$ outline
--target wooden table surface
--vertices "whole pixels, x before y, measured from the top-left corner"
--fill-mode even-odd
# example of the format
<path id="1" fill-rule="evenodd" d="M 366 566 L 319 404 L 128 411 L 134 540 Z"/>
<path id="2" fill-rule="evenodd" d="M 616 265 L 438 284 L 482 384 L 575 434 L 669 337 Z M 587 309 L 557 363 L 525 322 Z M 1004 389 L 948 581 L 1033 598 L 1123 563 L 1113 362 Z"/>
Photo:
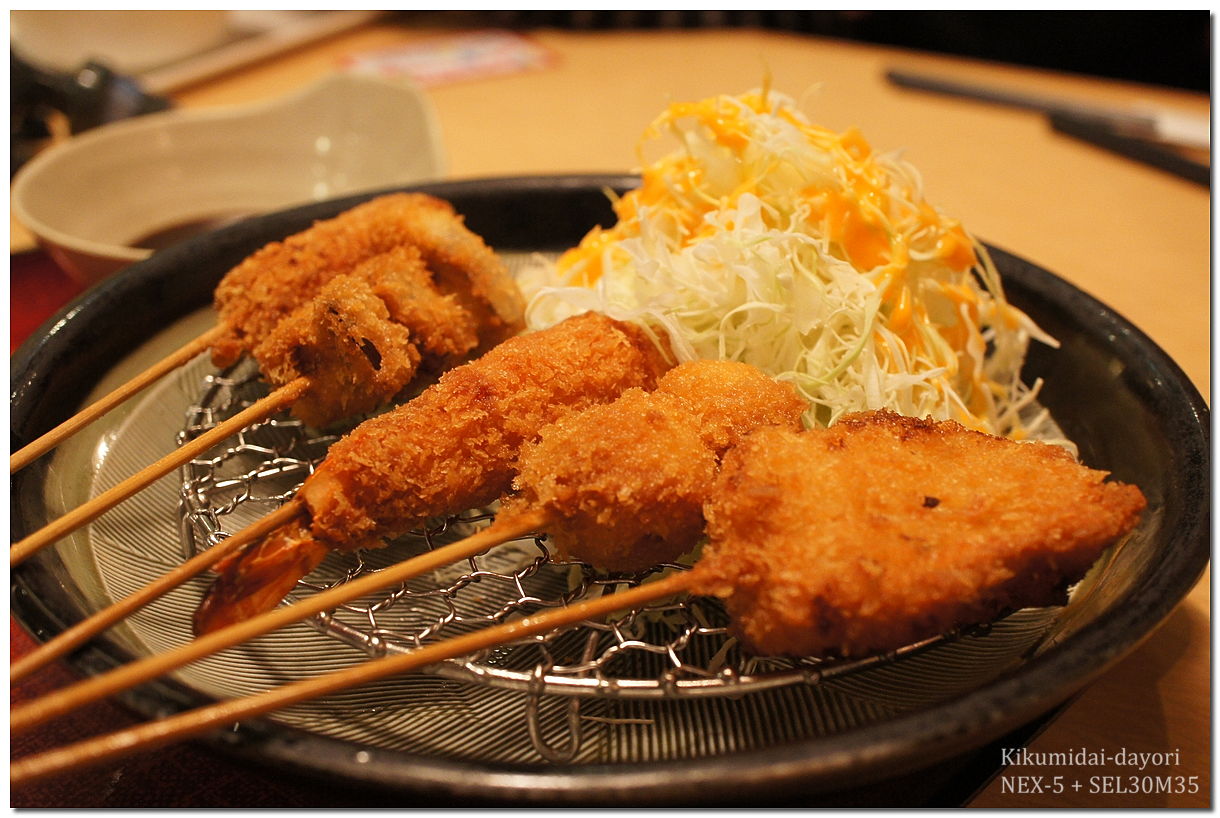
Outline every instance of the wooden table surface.
<path id="1" fill-rule="evenodd" d="M 1190 112 L 1208 112 L 1210 100 L 1204 95 L 799 36 L 741 30 L 674 32 L 530 32 L 531 39 L 554 52 L 556 62 L 541 70 L 432 87 L 425 92 L 438 112 L 452 178 L 576 172 L 623 172 L 637 166 L 636 145 L 645 126 L 670 102 L 748 90 L 769 77 L 773 88 L 800 99 L 812 120 L 837 130 L 858 125 L 875 149 L 900 149 L 922 172 L 928 198 L 983 238 L 1054 271 L 1131 319 L 1170 354 L 1209 400 L 1210 330 L 1210 193 L 1201 187 L 1052 132 L 1037 114 L 896 89 L 883 79 L 886 68 L 899 67 L 1097 103 L 1157 103 Z M 1177 753 L 1178 764 L 1156 772 L 1200 777 L 1198 794 L 1136 796 L 1065 792 L 1054 796 L 1004 792 L 998 779 L 972 800 L 972 806 L 1206 806 L 1210 804 L 1210 602 L 1208 573 L 1165 624 L 1144 645 L 1094 683 L 1030 746 L 1033 751 L 1095 750 Z M 178 104 L 197 107 L 262 100 L 293 90 L 337 69 L 345 56 L 447 36 L 453 32 L 375 23 L 175 93 Z M 1120 774 L 1124 769 L 1100 769 L 1090 774 Z"/>

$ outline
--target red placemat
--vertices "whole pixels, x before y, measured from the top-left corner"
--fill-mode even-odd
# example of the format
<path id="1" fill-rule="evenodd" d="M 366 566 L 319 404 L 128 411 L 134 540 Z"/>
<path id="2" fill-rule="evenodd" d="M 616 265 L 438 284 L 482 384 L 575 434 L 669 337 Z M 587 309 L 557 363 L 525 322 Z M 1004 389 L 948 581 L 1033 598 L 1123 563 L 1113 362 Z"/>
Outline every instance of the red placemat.
<path id="1" fill-rule="evenodd" d="M 10 355 L 44 322 L 85 289 L 70 278 L 44 253 L 35 251 L 10 256 Z"/>

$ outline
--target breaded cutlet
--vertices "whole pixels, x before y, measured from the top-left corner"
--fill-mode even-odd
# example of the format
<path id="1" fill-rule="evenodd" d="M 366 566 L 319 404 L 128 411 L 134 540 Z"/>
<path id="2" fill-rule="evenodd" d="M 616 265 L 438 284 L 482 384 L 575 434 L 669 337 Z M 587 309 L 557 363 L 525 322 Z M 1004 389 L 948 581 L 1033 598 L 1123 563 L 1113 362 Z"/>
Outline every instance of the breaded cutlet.
<path id="1" fill-rule="evenodd" d="M 1137 487 L 1107 480 L 1107 473 L 1083 467 L 1064 449 L 1043 443 L 1019 443 L 966 429 L 956 423 L 914 419 L 881 410 L 847 415 L 829 429 L 800 432 L 768 427 L 753 433 L 726 456 L 706 511 L 710 540 L 692 576 L 694 592 L 723 597 L 742 641 L 763 655 L 858 656 L 893 649 L 964 626 L 989 621 L 1010 610 L 1062 602 L 1066 586 L 1082 577 L 1104 549 L 1135 526 L 1146 501 Z"/>

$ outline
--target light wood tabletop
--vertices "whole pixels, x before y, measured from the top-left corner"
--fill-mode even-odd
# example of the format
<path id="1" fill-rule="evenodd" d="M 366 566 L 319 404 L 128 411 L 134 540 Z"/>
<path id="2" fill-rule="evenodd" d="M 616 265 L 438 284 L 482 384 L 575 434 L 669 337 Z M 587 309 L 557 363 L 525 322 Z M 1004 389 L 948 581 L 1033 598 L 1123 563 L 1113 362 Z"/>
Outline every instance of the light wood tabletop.
<path id="1" fill-rule="evenodd" d="M 1210 192 L 1202 187 L 1053 132 L 1037 113 L 898 89 L 885 81 L 886 69 L 903 68 L 1100 104 L 1153 103 L 1200 114 L 1210 111 L 1206 95 L 801 36 L 748 30 L 654 31 L 580 33 L 545 30 L 527 35 L 555 56 L 548 68 L 440 85 L 424 91 L 438 112 L 451 178 L 632 170 L 638 163 L 636 148 L 645 127 L 670 102 L 745 91 L 766 82 L 798 100 L 814 122 L 839 130 L 857 125 L 876 150 L 898 150 L 921 171 L 929 199 L 987 242 L 1012 251 L 1058 274 L 1109 305 L 1145 331 L 1174 358 L 1208 400 L 1210 388 Z M 1004 793 L 997 779 L 973 799 L 972 806 L 1205 806 L 1210 804 L 1210 599 L 1208 574 L 1151 639 L 1088 688 L 1029 747 L 1035 751 L 1065 751 L 1079 748 L 1177 753 L 1178 764 L 1160 772 L 1199 777 L 1198 794 L 1101 795 L 1084 790 L 1053 795 Z M 449 36 L 453 31 L 411 29 L 381 21 L 174 92 L 175 102 L 191 108 L 269 99 L 339 69 L 345 57 Z M 1125 770 L 1105 769 L 1090 774 L 1118 774 Z"/>

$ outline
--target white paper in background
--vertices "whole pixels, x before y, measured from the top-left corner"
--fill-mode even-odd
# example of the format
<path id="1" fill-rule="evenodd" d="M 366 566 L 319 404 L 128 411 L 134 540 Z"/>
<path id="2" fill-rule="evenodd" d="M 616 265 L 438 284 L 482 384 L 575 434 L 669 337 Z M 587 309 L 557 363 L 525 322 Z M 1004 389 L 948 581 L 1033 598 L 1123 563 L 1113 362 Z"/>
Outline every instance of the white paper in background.
<path id="1" fill-rule="evenodd" d="M 345 69 L 355 72 L 372 74 L 386 78 L 407 77 L 422 88 L 543 69 L 555 64 L 556 56 L 552 51 L 529 38 L 511 31 L 486 30 L 462 34 L 442 36 L 410 44 L 352 55 L 343 61 Z"/>

